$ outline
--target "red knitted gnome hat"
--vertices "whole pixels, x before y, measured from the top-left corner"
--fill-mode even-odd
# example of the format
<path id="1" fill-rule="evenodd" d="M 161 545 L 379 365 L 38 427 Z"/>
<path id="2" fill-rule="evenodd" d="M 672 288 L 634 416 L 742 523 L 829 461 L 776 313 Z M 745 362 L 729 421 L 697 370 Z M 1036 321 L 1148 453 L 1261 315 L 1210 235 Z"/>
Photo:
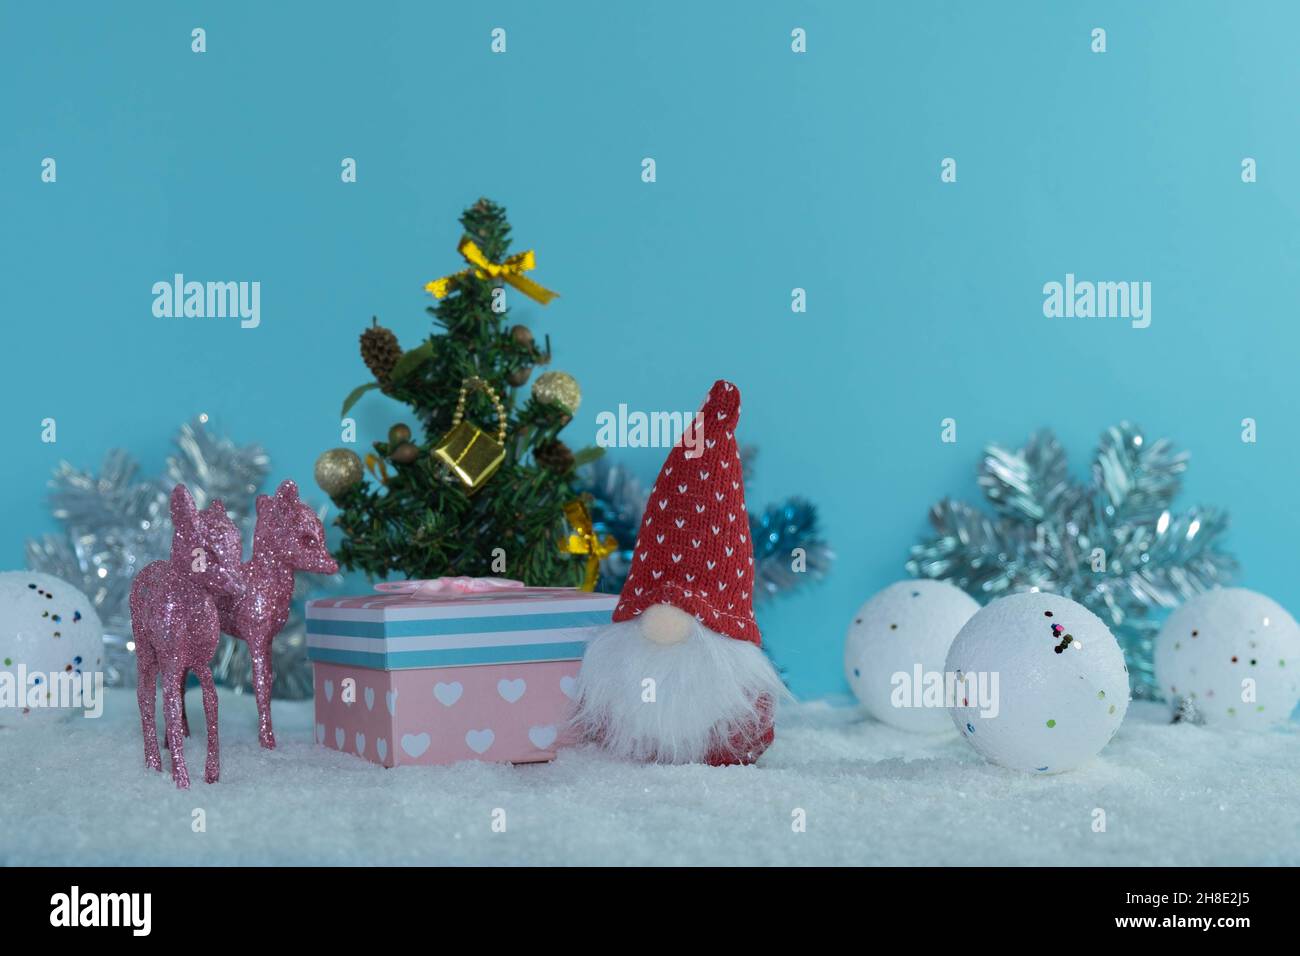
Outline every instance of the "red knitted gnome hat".
<path id="1" fill-rule="evenodd" d="M 690 428 L 700 430 L 691 436 L 691 448 L 703 450 L 697 457 L 687 457 L 687 442 L 681 440 L 672 448 L 649 497 L 634 550 L 633 562 L 611 620 L 624 622 L 656 604 L 669 604 L 696 617 L 704 626 L 727 637 L 762 644 L 753 611 L 753 552 L 745 500 L 741 461 L 735 436 L 740 410 L 740 392 L 734 384 L 721 379 L 715 383 Z"/>

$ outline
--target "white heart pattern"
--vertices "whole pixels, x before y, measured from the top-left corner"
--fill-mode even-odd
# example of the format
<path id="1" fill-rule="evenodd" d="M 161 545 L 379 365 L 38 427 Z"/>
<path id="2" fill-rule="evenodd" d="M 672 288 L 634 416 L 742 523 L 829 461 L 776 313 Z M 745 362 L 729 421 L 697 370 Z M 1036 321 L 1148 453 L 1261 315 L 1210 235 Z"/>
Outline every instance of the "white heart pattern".
<path id="1" fill-rule="evenodd" d="M 450 707 L 457 703 L 463 694 L 463 685 L 458 680 L 449 683 L 437 682 L 433 689 L 433 695 L 444 707 Z"/>
<path id="2" fill-rule="evenodd" d="M 391 689 L 386 692 L 385 697 L 386 706 L 391 716 L 395 716 L 396 700 L 399 692 L 395 689 Z"/>
<path id="3" fill-rule="evenodd" d="M 741 588 L 752 588 L 754 566 L 741 467 L 729 474 L 730 460 L 744 463 L 736 443 L 735 423 L 739 417 L 740 390 L 721 380 L 710 392 L 695 421 L 701 432 L 712 411 L 717 422 L 715 437 L 702 437 L 703 448 L 688 449 L 684 441 L 672 450 L 647 498 L 660 506 L 648 508 L 662 527 L 670 519 L 677 532 L 656 533 L 649 530 L 652 518 L 645 513 L 634 548 L 637 581 L 630 571 L 615 614 L 617 619 L 636 617 L 664 598 L 659 586 L 671 587 L 689 613 L 736 638 L 744 625 L 737 619 L 752 616 L 748 593 Z M 678 461 L 686 461 L 679 477 L 669 479 Z M 649 571 L 655 584 L 645 585 L 645 572 Z"/>
<path id="4" fill-rule="evenodd" d="M 345 730 L 341 727 L 335 728 L 335 743 L 337 749 L 342 750 L 344 746 L 345 736 Z"/>
<path id="5" fill-rule="evenodd" d="M 561 678 L 559 684 L 562 692 L 568 699 L 574 699 L 576 692 L 576 679 L 572 676 L 566 675 Z"/>
<path id="6" fill-rule="evenodd" d="M 374 691 L 372 687 L 367 686 L 364 691 L 364 697 L 367 710 L 373 710 L 374 702 L 375 698 Z"/>
<path id="7" fill-rule="evenodd" d="M 533 745 L 539 749 L 544 750 L 548 749 L 555 741 L 557 737 L 557 731 L 554 725 L 532 726 L 528 732 L 528 736 Z"/>
<path id="8" fill-rule="evenodd" d="M 354 741 L 356 749 L 356 753 L 359 755 L 364 755 L 365 751 L 366 738 L 363 733 L 357 732 Z"/>
<path id="9" fill-rule="evenodd" d="M 324 681 L 324 691 L 327 702 L 331 702 L 334 691 L 334 683 L 330 678 Z"/>
<path id="10" fill-rule="evenodd" d="M 477 754 L 482 755 L 492 746 L 495 738 L 494 732 L 490 729 L 471 730 L 466 733 L 465 740 L 468 747 Z"/>
<path id="11" fill-rule="evenodd" d="M 497 688 L 499 695 L 509 703 L 515 703 L 522 698 L 526 689 L 526 681 L 522 678 L 517 678 L 512 680 L 502 679 L 498 681 Z"/>
<path id="12" fill-rule="evenodd" d="M 427 732 L 418 734 L 404 734 L 401 739 L 401 748 L 409 757 L 418 758 L 427 751 L 431 743 L 431 737 Z"/>
<path id="13" fill-rule="evenodd" d="M 380 738 L 376 740 L 376 749 L 381 762 L 386 760 L 387 755 L 387 740 L 384 738 Z"/>

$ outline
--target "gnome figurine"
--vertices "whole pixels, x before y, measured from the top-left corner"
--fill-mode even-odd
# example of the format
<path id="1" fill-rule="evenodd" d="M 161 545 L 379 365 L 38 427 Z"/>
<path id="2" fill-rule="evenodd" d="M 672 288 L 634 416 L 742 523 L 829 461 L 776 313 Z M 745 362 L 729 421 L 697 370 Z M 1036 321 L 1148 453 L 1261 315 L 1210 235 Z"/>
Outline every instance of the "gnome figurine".
<path id="1" fill-rule="evenodd" d="M 735 434 L 740 408 L 740 392 L 730 381 L 716 381 L 691 427 L 671 451 L 646 504 L 630 570 L 610 623 L 588 643 L 578 679 L 575 728 L 613 753 L 629 759 L 662 763 L 750 764 L 773 742 L 774 705 L 788 693 L 764 652 L 753 611 L 754 567 L 740 456 Z"/>

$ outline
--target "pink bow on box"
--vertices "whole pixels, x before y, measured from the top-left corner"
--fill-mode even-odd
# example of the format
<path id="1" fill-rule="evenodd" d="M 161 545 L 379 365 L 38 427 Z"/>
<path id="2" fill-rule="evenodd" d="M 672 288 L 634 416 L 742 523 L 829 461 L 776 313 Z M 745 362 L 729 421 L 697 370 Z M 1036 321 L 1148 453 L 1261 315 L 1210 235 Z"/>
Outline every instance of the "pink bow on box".
<path id="1" fill-rule="evenodd" d="M 458 576 L 423 580 L 411 580 L 396 582 L 385 582 L 374 585 L 375 590 L 385 593 L 410 597 L 428 597 L 489 592 L 512 589 L 526 589 L 526 584 L 517 580 L 493 577 L 478 577 Z"/>

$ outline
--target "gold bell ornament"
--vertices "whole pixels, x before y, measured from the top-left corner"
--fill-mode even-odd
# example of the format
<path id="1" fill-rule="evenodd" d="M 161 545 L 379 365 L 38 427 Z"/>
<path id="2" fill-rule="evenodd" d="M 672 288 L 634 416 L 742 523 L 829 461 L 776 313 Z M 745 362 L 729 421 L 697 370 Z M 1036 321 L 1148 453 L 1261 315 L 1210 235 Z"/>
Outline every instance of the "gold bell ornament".
<path id="1" fill-rule="evenodd" d="M 443 438 L 433 453 L 441 461 L 473 492 L 478 490 L 497 469 L 505 458 L 505 441 L 507 429 L 507 414 L 498 394 L 487 382 L 476 376 L 471 376 L 462 383 L 450 431 Z M 463 418 L 468 392 L 472 387 L 484 391 L 495 407 L 498 418 L 498 429 L 495 438 Z"/>

